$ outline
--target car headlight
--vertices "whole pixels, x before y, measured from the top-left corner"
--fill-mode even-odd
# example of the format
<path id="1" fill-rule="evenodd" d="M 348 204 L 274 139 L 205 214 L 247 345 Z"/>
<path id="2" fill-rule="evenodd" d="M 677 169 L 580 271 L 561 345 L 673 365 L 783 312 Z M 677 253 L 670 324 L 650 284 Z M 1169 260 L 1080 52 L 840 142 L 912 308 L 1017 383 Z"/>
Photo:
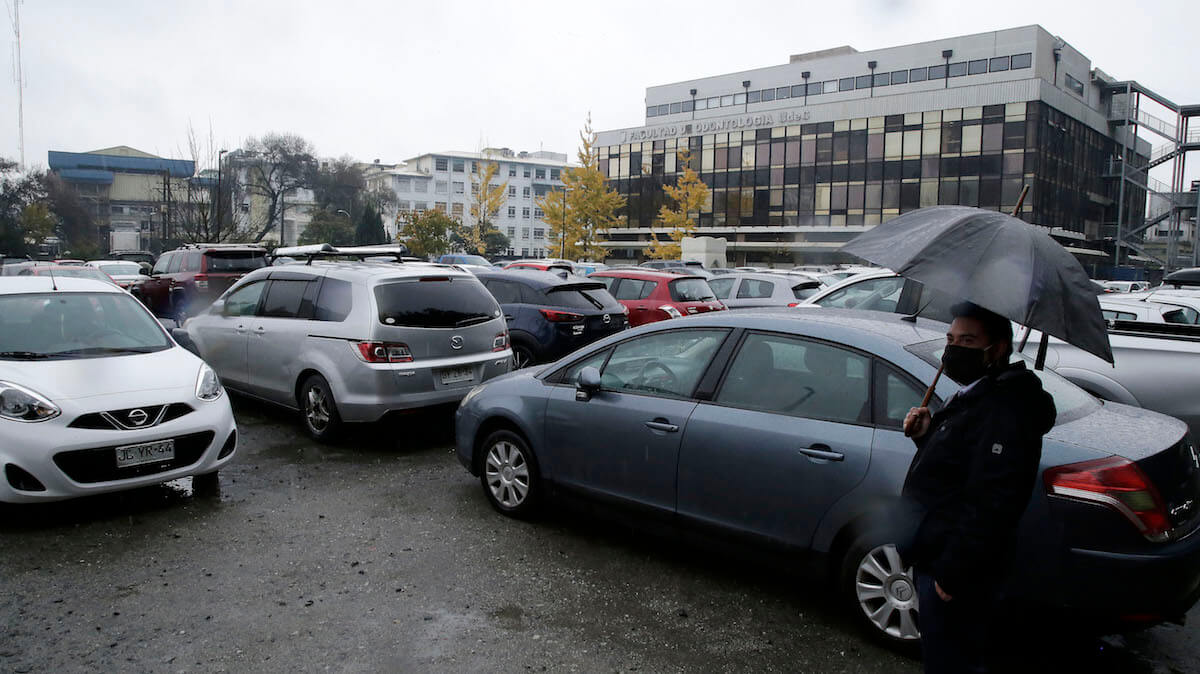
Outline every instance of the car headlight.
<path id="1" fill-rule="evenodd" d="M 45 397 L 30 389 L 7 381 L 0 381 L 0 417 L 14 421 L 27 422 L 40 422 L 56 417 L 61 413 L 60 409 Z"/>
<path id="2" fill-rule="evenodd" d="M 196 395 L 198 399 L 206 401 L 212 401 L 218 399 L 222 394 L 223 390 L 217 375 L 208 364 L 203 364 L 198 373 L 196 387 Z"/>

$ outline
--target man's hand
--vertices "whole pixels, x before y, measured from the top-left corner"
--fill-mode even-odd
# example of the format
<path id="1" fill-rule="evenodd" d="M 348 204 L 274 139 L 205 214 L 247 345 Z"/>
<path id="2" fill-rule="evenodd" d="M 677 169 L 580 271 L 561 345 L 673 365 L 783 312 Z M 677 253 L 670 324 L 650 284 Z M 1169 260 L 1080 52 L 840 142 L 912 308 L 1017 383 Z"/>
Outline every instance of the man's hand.
<path id="1" fill-rule="evenodd" d="M 935 580 L 935 590 L 940 599 L 945 602 L 948 602 L 952 600 L 952 596 L 945 592 Z"/>
<path id="2" fill-rule="evenodd" d="M 919 408 L 911 408 L 904 420 L 904 432 L 907 437 L 918 438 L 923 437 L 928 431 L 931 425 L 931 414 L 928 407 L 921 407 Z"/>

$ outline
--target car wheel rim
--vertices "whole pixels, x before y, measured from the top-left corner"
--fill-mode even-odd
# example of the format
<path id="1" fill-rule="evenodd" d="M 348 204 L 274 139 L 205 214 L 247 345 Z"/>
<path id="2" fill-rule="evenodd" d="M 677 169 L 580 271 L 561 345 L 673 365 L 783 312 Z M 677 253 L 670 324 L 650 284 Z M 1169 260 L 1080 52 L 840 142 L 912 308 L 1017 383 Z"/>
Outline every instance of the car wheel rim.
<path id="1" fill-rule="evenodd" d="M 518 347 L 513 351 L 514 367 L 517 369 L 521 369 L 527 367 L 532 360 L 532 356 L 530 352 L 524 348 Z"/>
<path id="2" fill-rule="evenodd" d="M 886 544 L 874 548 L 860 560 L 855 577 L 855 590 L 860 609 L 877 629 L 894 638 L 905 640 L 916 640 L 920 638 L 919 625 L 919 606 L 912 568 L 904 565 L 894 545 Z"/>
<path id="3" fill-rule="evenodd" d="M 317 386 L 311 386 L 308 391 L 306 398 L 306 418 L 311 428 L 319 432 L 324 430 L 327 426 L 330 419 L 328 401 L 328 397 L 324 390 Z"/>
<path id="4" fill-rule="evenodd" d="M 528 462 L 519 448 L 507 441 L 500 441 L 491 446 L 486 459 L 485 472 L 488 489 L 497 502 L 508 508 L 514 508 L 520 506 L 528 496 L 530 485 L 530 474 Z"/>

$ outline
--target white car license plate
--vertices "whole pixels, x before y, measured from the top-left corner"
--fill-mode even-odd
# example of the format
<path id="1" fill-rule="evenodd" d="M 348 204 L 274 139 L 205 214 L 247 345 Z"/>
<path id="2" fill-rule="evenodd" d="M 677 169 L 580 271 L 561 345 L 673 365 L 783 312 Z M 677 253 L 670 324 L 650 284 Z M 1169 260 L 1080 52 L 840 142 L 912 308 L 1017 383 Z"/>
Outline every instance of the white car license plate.
<path id="1" fill-rule="evenodd" d="M 473 369 L 469 367 L 455 368 L 442 370 L 440 374 L 442 384 L 450 384 L 470 381 L 473 380 Z"/>
<path id="2" fill-rule="evenodd" d="M 171 460 L 175 458 L 174 440 L 169 439 L 163 441 L 115 447 L 117 468 L 127 467 L 150 463 L 154 463 Z"/>

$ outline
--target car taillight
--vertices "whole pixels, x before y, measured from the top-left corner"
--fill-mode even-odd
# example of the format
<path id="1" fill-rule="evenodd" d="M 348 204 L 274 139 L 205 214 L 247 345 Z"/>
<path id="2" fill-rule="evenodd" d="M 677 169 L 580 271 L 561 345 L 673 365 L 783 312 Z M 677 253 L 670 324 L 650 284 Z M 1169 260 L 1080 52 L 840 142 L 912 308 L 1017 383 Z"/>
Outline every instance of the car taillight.
<path id="1" fill-rule="evenodd" d="M 794 308 L 800 306 L 801 302 L 792 302 L 794 303 L 789 303 L 786 305 L 790 308 Z"/>
<path id="2" fill-rule="evenodd" d="M 193 280 L 197 288 L 204 289 L 208 289 L 208 278 L 206 274 L 199 273 L 193 276 Z"/>
<path id="3" fill-rule="evenodd" d="M 401 343 L 366 342 L 351 342 L 356 348 L 356 354 L 364 361 L 370 363 L 401 363 L 410 362 L 414 360 L 408 345 Z"/>
<path id="4" fill-rule="evenodd" d="M 540 313 L 549 321 L 554 322 L 570 322 L 580 320 L 584 317 L 580 314 L 549 309 L 539 309 Z"/>
<path id="5" fill-rule="evenodd" d="M 1046 470 L 1043 477 L 1047 492 L 1056 496 L 1103 505 L 1116 510 L 1133 524 L 1150 541 L 1161 542 L 1169 539 L 1171 526 L 1161 496 L 1147 477 L 1133 462 L 1118 456 L 1058 466 Z"/>
<path id="6" fill-rule="evenodd" d="M 681 318 L 682 314 L 676 307 L 669 305 L 663 305 L 657 308 L 662 311 L 668 315 L 668 318 Z"/>
<path id="7" fill-rule="evenodd" d="M 492 352 L 500 352 L 506 350 L 509 345 L 509 337 L 507 331 L 505 331 L 494 336 Z"/>

